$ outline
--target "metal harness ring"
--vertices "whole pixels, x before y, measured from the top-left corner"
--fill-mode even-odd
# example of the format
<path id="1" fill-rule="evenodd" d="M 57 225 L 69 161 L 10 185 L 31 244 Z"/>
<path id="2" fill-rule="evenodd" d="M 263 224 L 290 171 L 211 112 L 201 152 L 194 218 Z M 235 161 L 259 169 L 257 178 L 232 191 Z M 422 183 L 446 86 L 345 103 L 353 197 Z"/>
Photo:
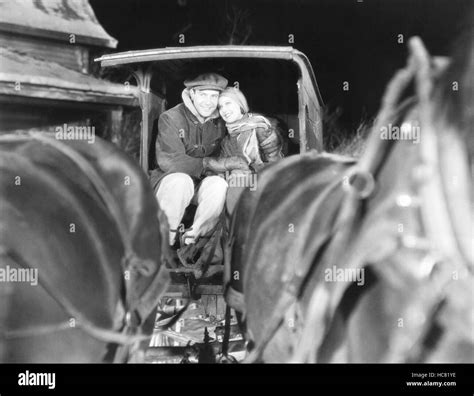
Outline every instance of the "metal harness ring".
<path id="1" fill-rule="evenodd" d="M 369 197 L 373 192 L 375 188 L 375 180 L 372 174 L 369 172 L 358 169 L 353 169 L 343 178 L 343 189 L 346 191 L 356 195 L 360 199 L 364 199 Z"/>

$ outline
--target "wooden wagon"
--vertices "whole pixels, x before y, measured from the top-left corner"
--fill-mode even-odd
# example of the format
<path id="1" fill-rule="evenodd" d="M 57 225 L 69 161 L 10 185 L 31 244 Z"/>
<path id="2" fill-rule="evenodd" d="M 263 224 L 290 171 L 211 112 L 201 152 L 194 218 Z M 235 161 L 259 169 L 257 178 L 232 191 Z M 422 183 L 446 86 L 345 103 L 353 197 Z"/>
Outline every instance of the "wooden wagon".
<path id="1" fill-rule="evenodd" d="M 252 111 L 277 119 L 281 128 L 287 155 L 303 153 L 309 150 L 323 151 L 322 110 L 323 104 L 314 73 L 308 58 L 301 52 L 291 47 L 263 46 L 226 46 L 194 46 L 131 51 L 105 55 L 95 60 L 104 68 L 118 68 L 128 72 L 123 83 L 129 85 L 130 74 L 135 78 L 142 113 L 139 162 L 144 171 L 148 173 L 158 165 L 154 150 L 157 133 L 157 121 L 161 113 L 181 102 L 181 94 L 184 80 L 200 73 L 214 71 L 226 77 L 230 85 L 237 86 L 245 93 Z M 192 291 L 189 282 L 173 282 L 167 293 L 169 297 L 178 298 L 201 297 L 216 298 L 216 316 L 222 313 L 217 304 L 223 294 L 222 277 L 216 280 L 194 283 Z"/>

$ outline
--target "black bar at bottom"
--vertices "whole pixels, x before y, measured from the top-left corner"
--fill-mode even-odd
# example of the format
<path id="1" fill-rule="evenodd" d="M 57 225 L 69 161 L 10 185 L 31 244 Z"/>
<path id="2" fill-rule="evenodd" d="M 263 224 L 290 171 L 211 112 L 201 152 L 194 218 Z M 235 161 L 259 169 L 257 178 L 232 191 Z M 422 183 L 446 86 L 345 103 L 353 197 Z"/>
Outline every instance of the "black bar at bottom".
<path id="1" fill-rule="evenodd" d="M 228 383 L 241 386 L 247 384 L 288 385 L 315 385 L 328 386 L 334 390 L 358 390 L 365 394 L 375 390 L 381 391 L 390 390 L 392 394 L 463 394 L 472 395 L 474 390 L 473 365 L 351 365 L 342 364 L 326 365 L 280 365 L 274 364 L 260 365 L 226 364 L 204 365 L 155 365 L 151 364 L 129 365 L 41 365 L 9 364 L 0 366 L 0 392 L 1 396 L 36 391 L 54 391 L 45 385 L 19 385 L 20 375 L 39 373 L 55 375 L 55 391 L 61 394 L 71 391 L 89 391 L 101 387 L 111 390 L 136 389 L 136 387 L 180 384 L 188 384 L 195 387 L 204 384 L 220 385 Z"/>

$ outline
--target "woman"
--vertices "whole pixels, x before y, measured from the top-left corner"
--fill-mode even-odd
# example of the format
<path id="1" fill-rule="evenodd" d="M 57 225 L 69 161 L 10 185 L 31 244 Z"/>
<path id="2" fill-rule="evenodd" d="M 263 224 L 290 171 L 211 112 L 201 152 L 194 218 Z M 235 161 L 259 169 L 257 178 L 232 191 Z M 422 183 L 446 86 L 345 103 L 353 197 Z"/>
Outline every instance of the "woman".
<path id="1" fill-rule="evenodd" d="M 246 98 L 240 90 L 234 87 L 228 87 L 219 96 L 218 106 L 220 115 L 225 122 L 228 133 L 221 142 L 221 157 L 234 157 L 236 156 L 244 158 L 249 166 L 250 171 L 235 170 L 226 175 L 228 182 L 230 188 L 227 195 L 227 209 L 231 214 L 239 197 L 245 187 L 256 188 L 256 173 L 267 163 L 274 162 L 283 157 L 281 147 L 270 154 L 265 155 L 261 148 L 261 144 L 273 133 L 274 129 L 268 119 L 261 115 L 249 113 L 249 108 Z"/>
<path id="2" fill-rule="evenodd" d="M 234 87 L 228 87 L 220 94 L 218 104 L 219 112 L 222 118 L 226 123 L 228 134 L 223 140 L 221 144 L 221 157 L 239 156 L 245 158 L 250 166 L 256 171 L 264 162 L 274 162 L 283 157 L 280 149 L 265 157 L 259 145 L 272 134 L 272 127 L 270 121 L 261 115 L 249 113 L 249 109 L 246 98 L 240 90 Z"/>

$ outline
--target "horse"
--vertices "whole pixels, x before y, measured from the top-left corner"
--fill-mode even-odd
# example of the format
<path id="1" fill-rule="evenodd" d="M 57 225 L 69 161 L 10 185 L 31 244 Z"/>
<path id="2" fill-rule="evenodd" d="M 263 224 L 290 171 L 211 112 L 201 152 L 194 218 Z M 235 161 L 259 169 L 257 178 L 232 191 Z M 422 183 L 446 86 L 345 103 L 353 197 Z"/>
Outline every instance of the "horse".
<path id="1" fill-rule="evenodd" d="M 146 176 L 132 159 L 113 145 L 97 137 L 92 144 L 84 140 L 60 140 L 57 134 L 31 130 L 0 136 L 0 208 L 0 335 L 0 361 L 10 363 L 60 363 L 127 362 L 140 356 L 140 349 L 151 334 L 156 306 L 169 281 L 162 263 L 169 259 L 166 240 L 167 222 L 157 204 Z"/>
<path id="2" fill-rule="evenodd" d="M 408 65 L 396 73 L 387 87 L 380 110 L 360 159 L 326 153 L 307 153 L 282 160 L 259 175 L 257 192 L 246 191 L 238 203 L 232 221 L 226 259 L 227 283 L 226 300 L 238 313 L 249 351 L 246 362 L 363 362 L 367 363 L 440 362 L 471 362 L 474 350 L 472 287 L 474 276 L 471 244 L 471 176 L 469 167 L 474 152 L 469 128 L 473 126 L 474 90 L 471 77 L 474 67 L 472 35 L 460 43 L 460 51 L 451 59 L 430 57 L 419 37 L 410 38 Z M 386 137 L 390 129 L 398 131 L 398 137 Z M 463 93 L 452 90 L 455 83 L 463 86 Z"/>

